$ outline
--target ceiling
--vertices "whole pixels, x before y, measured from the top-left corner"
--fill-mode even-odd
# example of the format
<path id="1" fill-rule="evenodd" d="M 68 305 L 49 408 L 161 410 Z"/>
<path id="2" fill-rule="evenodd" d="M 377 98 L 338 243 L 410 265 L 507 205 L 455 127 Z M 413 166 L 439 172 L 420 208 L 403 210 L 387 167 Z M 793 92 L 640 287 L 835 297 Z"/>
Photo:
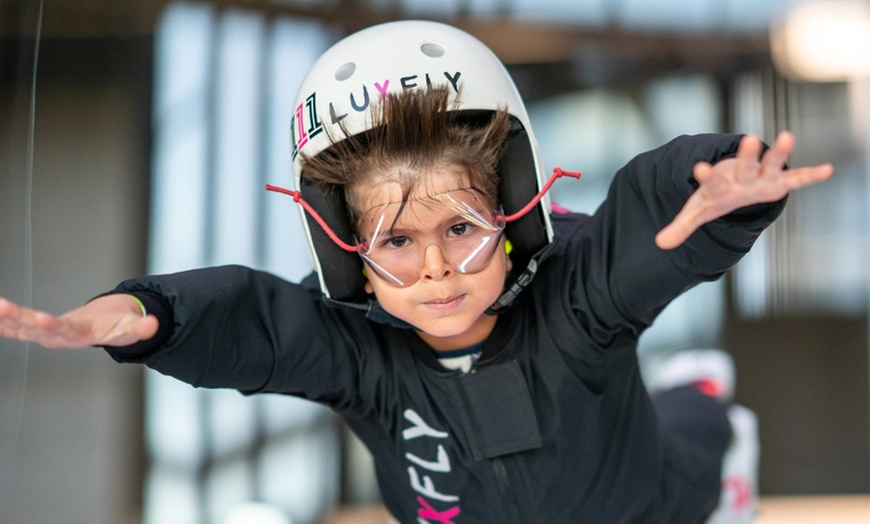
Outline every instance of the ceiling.
<path id="1" fill-rule="evenodd" d="M 207 0 L 216 10 L 231 9 L 255 10 L 268 17 L 290 16 L 321 20 L 335 27 L 339 33 L 348 33 L 379 22 L 397 19 L 420 18 L 440 20 L 458 26 L 483 40 L 507 65 L 536 74 L 570 75 L 577 84 L 613 84 L 679 69 L 724 76 L 771 62 L 768 26 L 793 0 L 445 0 L 438 2 L 420 0 Z M 116 0 L 0 0 L 0 42 L 31 40 L 38 34 L 43 41 L 68 39 L 123 40 L 149 38 L 168 0 L 144 0 L 123 3 Z"/>

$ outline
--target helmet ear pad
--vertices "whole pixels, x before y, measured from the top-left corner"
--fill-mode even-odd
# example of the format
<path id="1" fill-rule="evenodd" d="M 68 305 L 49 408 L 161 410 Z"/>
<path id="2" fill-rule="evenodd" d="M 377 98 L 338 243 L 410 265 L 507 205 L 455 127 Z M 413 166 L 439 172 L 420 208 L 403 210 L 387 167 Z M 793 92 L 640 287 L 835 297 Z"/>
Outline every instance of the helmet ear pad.
<path id="1" fill-rule="evenodd" d="M 364 288 L 366 280 L 363 274 L 363 262 L 357 253 L 343 250 L 333 242 L 314 218 L 305 212 L 305 218 L 311 239 L 311 244 L 320 266 L 319 271 L 322 284 L 329 292 L 330 298 L 344 302 L 356 302 L 365 292 Z M 338 237 L 348 243 L 354 233 L 348 218 L 349 214 L 344 196 L 340 189 L 329 189 L 307 183 L 303 177 L 300 182 L 299 190 L 302 197 L 332 228 Z"/>
<path id="2" fill-rule="evenodd" d="M 499 166 L 500 180 L 498 194 L 499 201 L 507 216 L 516 213 L 528 204 L 537 194 L 539 189 L 537 184 L 535 160 L 529 139 L 525 132 L 521 130 L 511 132 L 507 138 Z M 512 269 L 508 282 L 514 282 L 526 269 L 533 256 L 550 243 L 544 208 L 544 198 L 534 209 L 517 220 L 507 223 L 505 231 L 506 238 L 510 240 L 513 248 L 511 252 Z"/>

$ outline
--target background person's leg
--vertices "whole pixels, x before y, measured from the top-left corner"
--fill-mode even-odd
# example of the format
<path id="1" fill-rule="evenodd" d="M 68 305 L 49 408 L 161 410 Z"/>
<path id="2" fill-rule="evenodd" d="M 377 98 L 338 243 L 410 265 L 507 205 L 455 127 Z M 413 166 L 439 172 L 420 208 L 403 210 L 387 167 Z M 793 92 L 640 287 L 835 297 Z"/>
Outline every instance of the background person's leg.
<path id="1" fill-rule="evenodd" d="M 666 465 L 676 478 L 669 490 L 680 490 L 681 498 L 694 499 L 696 504 L 703 502 L 707 514 L 711 514 L 707 524 L 741 524 L 753 522 L 757 513 L 757 480 L 759 453 L 757 419 L 752 411 L 742 406 L 731 404 L 735 384 L 733 360 L 726 352 L 714 349 L 681 351 L 662 361 L 647 377 L 652 399 L 660 420 L 665 449 Z M 687 520 L 694 510 L 689 503 Z"/>

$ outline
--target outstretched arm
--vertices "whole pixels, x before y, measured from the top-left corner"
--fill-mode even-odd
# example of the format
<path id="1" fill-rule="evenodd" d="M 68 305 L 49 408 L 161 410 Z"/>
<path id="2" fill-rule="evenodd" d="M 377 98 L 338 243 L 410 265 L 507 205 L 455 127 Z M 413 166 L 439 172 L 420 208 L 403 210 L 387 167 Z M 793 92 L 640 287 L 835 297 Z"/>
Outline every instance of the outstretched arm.
<path id="1" fill-rule="evenodd" d="M 786 196 L 790 191 L 826 180 L 833 175 L 833 168 L 830 164 L 792 169 L 784 169 L 785 163 L 794 147 L 794 138 L 791 133 L 783 132 L 777 138 L 772 147 L 759 158 L 762 147 L 761 141 L 757 137 L 745 136 L 741 141 L 735 157 L 722 160 L 713 165 L 703 162 L 696 163 L 693 173 L 699 187 L 690 197 L 672 222 L 656 235 L 656 244 L 663 249 L 672 249 L 682 244 L 690 235 L 704 224 L 726 215 L 740 208 L 756 204 L 776 201 Z"/>
<path id="2" fill-rule="evenodd" d="M 123 294 L 112 294 L 99 297 L 78 308 L 58 316 L 24 307 L 0 297 L 0 336 L 37 343 L 47 348 L 77 348 L 89 346 L 124 346 L 149 339 L 157 333 L 159 321 L 153 316 L 143 316 L 139 303 L 132 296 Z"/>

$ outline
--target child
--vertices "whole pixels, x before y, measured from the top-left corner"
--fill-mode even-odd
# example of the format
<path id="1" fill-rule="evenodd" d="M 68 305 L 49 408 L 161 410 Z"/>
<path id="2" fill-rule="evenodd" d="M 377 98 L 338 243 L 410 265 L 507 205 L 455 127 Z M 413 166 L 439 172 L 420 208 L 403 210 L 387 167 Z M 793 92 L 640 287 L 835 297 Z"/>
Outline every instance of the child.
<path id="1" fill-rule="evenodd" d="M 637 338 L 669 301 L 694 284 L 717 278 L 734 265 L 782 209 L 788 191 L 831 177 L 831 166 L 782 169 L 794 140 L 784 132 L 764 154 L 757 138 L 713 135 L 680 138 L 632 160 L 616 177 L 605 202 L 593 216 L 548 213 L 535 142 L 523 104 L 503 66 L 480 42 L 453 28 L 430 22 L 396 22 L 363 30 L 325 52 L 301 86 L 293 125 L 294 165 L 298 192 L 287 190 L 302 207 L 318 281 L 293 284 L 253 269 L 231 266 L 134 279 L 59 318 L 0 300 L 0 334 L 54 347 L 103 346 L 116 361 L 141 363 L 196 386 L 293 394 L 334 408 L 373 453 L 381 493 L 390 512 L 402 523 L 452 523 L 701 522 L 718 501 L 722 457 L 731 435 L 723 403 L 692 384 L 675 384 L 651 402 L 640 376 L 635 349 Z"/>

